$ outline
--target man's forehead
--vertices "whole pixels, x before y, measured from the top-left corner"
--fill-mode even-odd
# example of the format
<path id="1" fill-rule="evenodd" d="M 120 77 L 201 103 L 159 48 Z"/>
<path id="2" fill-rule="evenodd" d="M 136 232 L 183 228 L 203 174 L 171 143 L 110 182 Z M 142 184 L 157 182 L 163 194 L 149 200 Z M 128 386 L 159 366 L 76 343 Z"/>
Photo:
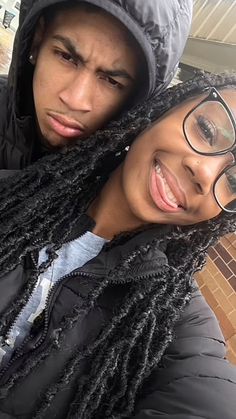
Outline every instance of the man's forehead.
<path id="1" fill-rule="evenodd" d="M 64 35 L 58 31 L 52 32 L 52 39 L 61 44 L 66 48 L 68 52 L 70 52 L 75 60 L 79 60 L 85 63 L 87 58 L 86 54 L 83 49 L 83 44 L 79 43 L 77 37 L 76 39 L 71 35 Z M 109 62 L 103 59 L 103 56 L 101 56 L 101 64 L 99 70 L 103 72 L 108 74 L 112 77 L 120 77 L 128 79 L 134 82 L 134 78 L 131 73 L 127 71 L 125 64 L 118 59 L 114 59 Z M 108 63 L 107 65 L 102 63 Z"/>
<path id="2" fill-rule="evenodd" d="M 48 20 L 49 24 L 60 25 L 69 25 L 70 21 L 76 22 L 77 20 L 78 24 L 82 20 L 83 24 L 88 20 L 90 24 L 95 18 L 95 16 L 99 18 L 106 19 L 110 25 L 114 24 L 116 26 L 121 25 L 125 29 L 126 29 L 119 19 L 118 19 L 101 8 L 93 6 L 92 10 L 91 8 L 83 5 L 88 3 L 86 3 L 80 3 L 72 6 L 68 5 L 62 9 L 57 9 L 54 13 L 50 15 Z"/>
<path id="3" fill-rule="evenodd" d="M 44 16 L 46 16 L 47 20 L 52 22 L 54 20 L 59 16 L 63 16 L 67 15 L 71 13 L 73 14 L 81 12 L 85 12 L 88 14 L 102 14 L 106 13 L 102 8 L 91 4 L 87 2 L 76 2 L 78 3 L 73 2 L 71 3 L 67 2 L 63 2 L 63 3 L 56 4 L 49 7 L 45 9 Z"/>
<path id="4" fill-rule="evenodd" d="M 54 29 L 59 27 L 70 28 L 73 24 L 73 28 L 78 30 L 78 34 L 82 23 L 84 27 L 86 24 L 91 25 L 96 24 L 97 27 L 99 21 L 104 23 L 101 27 L 101 34 L 104 30 L 104 25 L 105 25 L 108 31 L 109 28 L 111 36 L 116 36 L 119 40 L 119 41 L 124 43 L 130 48 L 135 49 L 139 55 L 143 55 L 140 47 L 130 31 L 126 27 L 122 22 L 111 14 L 101 8 L 91 5 L 88 3 L 77 3 L 79 4 L 72 7 L 69 6 L 62 9 L 57 10 L 53 17 L 49 20 L 47 25 L 49 30 Z"/>

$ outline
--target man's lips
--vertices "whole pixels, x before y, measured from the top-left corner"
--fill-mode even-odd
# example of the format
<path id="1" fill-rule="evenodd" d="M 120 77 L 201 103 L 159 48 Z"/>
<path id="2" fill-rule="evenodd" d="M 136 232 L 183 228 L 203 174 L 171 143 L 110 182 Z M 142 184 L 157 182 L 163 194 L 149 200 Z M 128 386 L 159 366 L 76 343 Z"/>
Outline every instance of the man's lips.
<path id="1" fill-rule="evenodd" d="M 166 212 L 181 212 L 186 209 L 186 198 L 184 193 L 178 184 L 177 180 L 173 174 L 169 171 L 165 165 L 158 161 L 155 161 L 154 166 L 151 172 L 150 187 L 150 192 L 153 200 L 157 207 Z"/>
<path id="2" fill-rule="evenodd" d="M 71 138 L 81 136 L 84 132 L 85 129 L 83 125 L 78 122 L 63 115 L 51 112 L 49 113 L 48 114 L 48 121 L 52 129 L 59 135 L 63 137 Z"/>

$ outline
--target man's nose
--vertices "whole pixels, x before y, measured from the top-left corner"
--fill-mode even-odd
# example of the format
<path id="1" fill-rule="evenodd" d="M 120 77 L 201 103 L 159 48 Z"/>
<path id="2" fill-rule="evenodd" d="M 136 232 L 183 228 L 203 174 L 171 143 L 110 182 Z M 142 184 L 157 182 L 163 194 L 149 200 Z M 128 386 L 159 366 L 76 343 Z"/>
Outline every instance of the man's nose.
<path id="1" fill-rule="evenodd" d="M 222 171 L 226 167 L 231 163 L 233 159 L 231 153 L 227 153 L 226 155 L 216 156 L 212 156 L 194 155 L 185 157 L 183 163 L 186 171 L 187 171 L 191 181 L 194 185 L 198 193 L 203 195 L 207 195 L 211 191 L 213 183 L 217 177 Z"/>
<path id="2" fill-rule="evenodd" d="M 71 110 L 74 111 L 90 112 L 93 108 L 93 103 L 94 97 L 96 93 L 96 87 L 93 75 L 89 73 L 86 69 L 80 69 L 76 75 L 73 75 L 73 78 L 68 81 L 66 85 L 61 91 L 59 95 L 60 100 Z"/>

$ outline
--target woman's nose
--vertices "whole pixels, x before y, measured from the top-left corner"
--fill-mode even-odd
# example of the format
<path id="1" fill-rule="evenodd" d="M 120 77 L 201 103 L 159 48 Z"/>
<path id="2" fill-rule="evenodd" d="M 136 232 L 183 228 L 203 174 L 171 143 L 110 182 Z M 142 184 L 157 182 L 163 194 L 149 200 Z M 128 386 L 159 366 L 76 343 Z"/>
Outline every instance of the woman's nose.
<path id="1" fill-rule="evenodd" d="M 219 174 L 231 163 L 233 158 L 230 152 L 225 155 L 217 156 L 208 156 L 198 155 L 198 154 L 185 157 L 183 163 L 186 171 L 187 171 L 191 181 L 194 185 L 198 193 L 203 195 L 207 195 L 212 189 L 214 182 Z"/>

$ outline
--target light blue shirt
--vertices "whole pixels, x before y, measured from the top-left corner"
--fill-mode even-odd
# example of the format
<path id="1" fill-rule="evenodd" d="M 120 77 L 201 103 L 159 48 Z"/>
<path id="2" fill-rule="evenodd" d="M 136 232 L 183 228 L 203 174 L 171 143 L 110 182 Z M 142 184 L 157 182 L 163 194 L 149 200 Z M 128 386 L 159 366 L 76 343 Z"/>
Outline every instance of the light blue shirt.
<path id="1" fill-rule="evenodd" d="M 56 282 L 60 281 L 64 276 L 70 273 L 74 270 L 82 266 L 90 260 L 98 255 L 103 246 L 107 241 L 103 238 L 97 236 L 91 232 L 87 231 L 86 233 L 77 239 L 65 244 L 56 252 L 58 256 L 52 263 L 48 269 L 40 275 L 30 298 L 25 306 L 20 313 L 10 331 L 5 345 L 0 348 L 0 362 L 4 363 L 9 360 L 14 349 L 20 345 L 29 333 L 35 318 L 42 312 L 45 307 L 47 297 L 49 292 Z M 49 258 L 44 247 L 39 253 L 38 267 Z"/>

